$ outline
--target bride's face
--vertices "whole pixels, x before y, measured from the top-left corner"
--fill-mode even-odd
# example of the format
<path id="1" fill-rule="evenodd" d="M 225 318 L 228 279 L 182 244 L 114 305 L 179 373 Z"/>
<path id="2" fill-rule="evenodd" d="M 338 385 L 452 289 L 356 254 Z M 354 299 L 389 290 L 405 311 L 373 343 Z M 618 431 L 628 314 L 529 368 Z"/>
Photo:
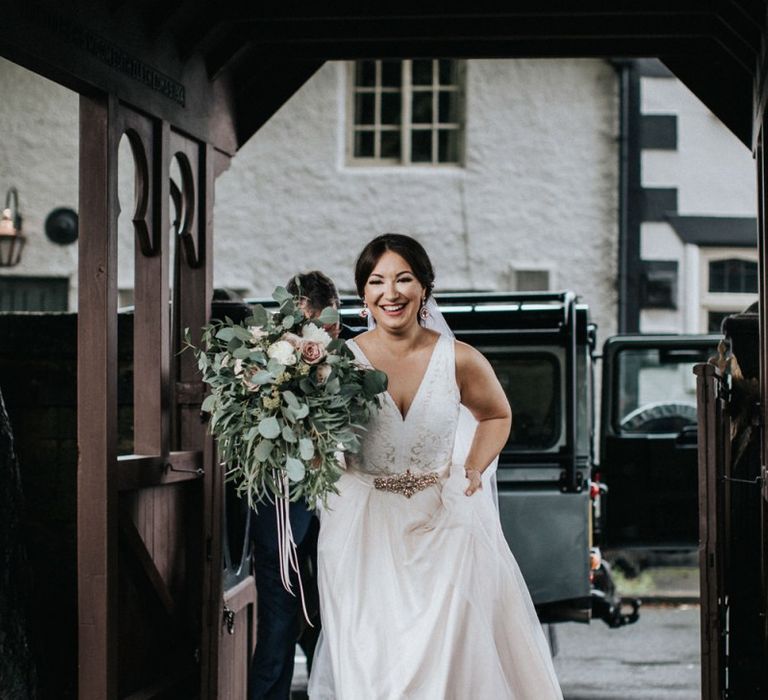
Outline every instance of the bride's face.
<path id="1" fill-rule="evenodd" d="M 369 276 L 364 289 L 364 299 L 377 325 L 392 330 L 402 330 L 417 322 L 422 299 L 425 290 L 404 258 L 392 251 L 386 251 L 380 258 Z"/>

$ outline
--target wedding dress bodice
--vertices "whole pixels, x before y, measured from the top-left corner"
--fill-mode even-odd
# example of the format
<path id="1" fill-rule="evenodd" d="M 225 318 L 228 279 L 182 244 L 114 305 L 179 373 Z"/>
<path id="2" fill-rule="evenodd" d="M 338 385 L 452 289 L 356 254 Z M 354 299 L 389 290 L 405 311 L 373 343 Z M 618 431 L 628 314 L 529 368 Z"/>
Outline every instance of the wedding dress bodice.
<path id="1" fill-rule="evenodd" d="M 348 468 L 371 475 L 392 474 L 406 471 L 435 471 L 442 475 L 446 474 L 450 465 L 459 413 L 460 396 L 455 377 L 454 340 L 447 336 L 440 336 L 434 348 L 422 381 L 404 418 L 388 391 L 384 394 L 381 408 L 368 424 L 361 438 L 361 449 L 358 455 L 347 455 Z M 355 341 L 351 340 L 347 342 L 359 361 L 367 366 L 372 366 Z"/>

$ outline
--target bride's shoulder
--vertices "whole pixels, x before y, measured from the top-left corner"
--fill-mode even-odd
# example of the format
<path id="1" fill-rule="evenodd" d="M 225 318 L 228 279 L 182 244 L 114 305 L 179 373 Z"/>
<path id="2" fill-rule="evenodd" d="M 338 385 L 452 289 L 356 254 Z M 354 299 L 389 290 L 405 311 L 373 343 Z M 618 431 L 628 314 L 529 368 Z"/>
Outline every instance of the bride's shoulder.
<path id="1" fill-rule="evenodd" d="M 365 346 L 367 345 L 370 339 L 371 330 L 367 330 L 352 337 L 345 340 L 347 344 L 351 343 L 359 348 L 364 351 Z"/>
<path id="2" fill-rule="evenodd" d="M 456 340 L 454 341 L 456 364 L 456 369 L 457 377 L 460 378 L 465 375 L 472 375 L 478 372 L 487 372 L 491 365 L 482 353 L 470 345 L 462 341 Z"/>

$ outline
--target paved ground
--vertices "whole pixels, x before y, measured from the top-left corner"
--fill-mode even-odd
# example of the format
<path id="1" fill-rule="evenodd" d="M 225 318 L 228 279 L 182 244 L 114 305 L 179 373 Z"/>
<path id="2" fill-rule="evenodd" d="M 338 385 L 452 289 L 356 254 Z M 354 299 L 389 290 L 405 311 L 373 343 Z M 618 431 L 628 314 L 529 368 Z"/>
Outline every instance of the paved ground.
<path id="1" fill-rule="evenodd" d="M 639 621 L 633 625 L 611 631 L 604 623 L 594 622 L 589 625 L 568 624 L 559 626 L 557 632 L 559 651 L 555 663 L 566 700 L 695 700 L 700 698 L 699 609 L 697 605 L 676 605 L 654 606 L 647 605 L 642 608 Z"/>
<path id="2" fill-rule="evenodd" d="M 695 700 L 700 697 L 699 630 L 699 607 L 694 605 L 647 605 L 642 608 L 640 620 L 634 625 L 612 630 L 599 620 L 585 626 L 573 623 L 557 626 L 556 636 L 559 649 L 555 661 L 556 668 L 566 700 Z M 303 657 L 298 657 L 294 683 L 294 700 L 305 698 L 306 674 Z"/>

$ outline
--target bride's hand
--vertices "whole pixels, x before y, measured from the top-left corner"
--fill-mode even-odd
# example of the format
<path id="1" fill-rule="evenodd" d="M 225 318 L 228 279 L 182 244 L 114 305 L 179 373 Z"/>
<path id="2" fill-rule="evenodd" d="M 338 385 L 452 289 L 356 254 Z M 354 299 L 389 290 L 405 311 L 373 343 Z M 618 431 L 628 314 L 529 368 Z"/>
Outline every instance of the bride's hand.
<path id="1" fill-rule="evenodd" d="M 465 476 L 469 481 L 469 485 L 465 491 L 465 495 L 470 496 L 480 489 L 482 489 L 482 479 L 481 472 L 476 469 L 465 469 Z"/>

